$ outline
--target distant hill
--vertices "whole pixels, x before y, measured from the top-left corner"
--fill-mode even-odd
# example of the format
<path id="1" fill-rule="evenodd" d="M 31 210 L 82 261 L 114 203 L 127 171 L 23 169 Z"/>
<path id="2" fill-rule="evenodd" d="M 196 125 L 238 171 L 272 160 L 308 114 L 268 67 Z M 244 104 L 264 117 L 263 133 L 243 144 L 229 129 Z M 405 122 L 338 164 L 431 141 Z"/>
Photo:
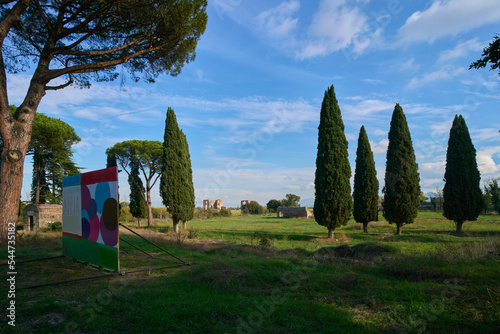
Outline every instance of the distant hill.
<path id="1" fill-rule="evenodd" d="M 314 205 L 314 198 L 309 198 L 307 199 L 303 199 L 299 202 L 300 206 L 305 207 L 312 208 Z"/>

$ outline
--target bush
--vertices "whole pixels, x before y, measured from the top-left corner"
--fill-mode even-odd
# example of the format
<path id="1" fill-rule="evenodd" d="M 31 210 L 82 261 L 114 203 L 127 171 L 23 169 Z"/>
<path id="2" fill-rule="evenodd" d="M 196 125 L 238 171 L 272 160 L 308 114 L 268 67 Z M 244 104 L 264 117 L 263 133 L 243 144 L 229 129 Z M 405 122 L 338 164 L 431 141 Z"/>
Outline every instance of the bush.
<path id="1" fill-rule="evenodd" d="M 242 206 L 241 209 L 242 214 L 253 214 L 255 215 L 264 213 L 264 209 L 259 203 L 255 202 L 251 202 Z"/>
<path id="2" fill-rule="evenodd" d="M 56 221 L 58 222 L 49 223 L 45 229 L 45 230 L 52 231 L 62 231 L 62 222 Z"/>
<path id="3" fill-rule="evenodd" d="M 253 244 L 253 240 L 257 240 L 258 244 L 263 247 L 270 247 L 274 245 L 274 241 L 269 234 L 265 233 L 258 232 L 254 232 L 254 233 L 251 239 L 251 243 Z"/>
<path id="4" fill-rule="evenodd" d="M 190 239 L 196 239 L 199 235 L 199 231 L 195 229 L 191 228 L 188 228 L 188 236 L 186 236 Z"/>

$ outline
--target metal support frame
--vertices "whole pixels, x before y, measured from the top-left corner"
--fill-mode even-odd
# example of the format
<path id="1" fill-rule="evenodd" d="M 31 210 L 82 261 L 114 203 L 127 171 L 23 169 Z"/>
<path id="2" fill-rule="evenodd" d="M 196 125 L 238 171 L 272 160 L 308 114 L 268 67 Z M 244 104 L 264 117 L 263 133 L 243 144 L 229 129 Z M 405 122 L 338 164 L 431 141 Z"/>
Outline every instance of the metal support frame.
<path id="1" fill-rule="evenodd" d="M 22 287 L 18 287 L 17 290 L 30 289 L 49 286 L 80 281 L 100 278 L 114 276 L 121 276 L 126 274 L 130 274 L 139 272 L 163 269 L 187 265 L 189 266 L 194 263 L 187 262 L 174 255 L 163 248 L 142 236 L 126 226 L 120 223 L 118 224 L 144 240 L 153 245 L 174 258 L 182 262 L 173 265 L 154 267 L 145 268 L 123 272 L 112 272 L 112 273 L 94 276 L 61 281 L 42 284 L 30 286 Z M 16 261 L 17 264 L 22 263 L 32 262 L 59 258 L 66 257 L 63 255 L 58 256 L 43 258 L 21 261 Z M 120 240 L 139 250 L 155 260 L 155 257 L 129 242 L 121 238 Z M 1 263 L 0 266 L 6 265 L 9 263 Z M 100 269 L 102 268 L 93 265 L 93 267 Z M 77 262 L 86 263 L 75 259 Z"/>
<path id="2" fill-rule="evenodd" d="M 126 226 L 120 223 L 118 224 L 123 227 L 141 238 L 151 244 L 178 260 L 185 264 L 187 262 L 183 260 L 169 252 L 158 245 L 147 239 L 134 231 Z"/>

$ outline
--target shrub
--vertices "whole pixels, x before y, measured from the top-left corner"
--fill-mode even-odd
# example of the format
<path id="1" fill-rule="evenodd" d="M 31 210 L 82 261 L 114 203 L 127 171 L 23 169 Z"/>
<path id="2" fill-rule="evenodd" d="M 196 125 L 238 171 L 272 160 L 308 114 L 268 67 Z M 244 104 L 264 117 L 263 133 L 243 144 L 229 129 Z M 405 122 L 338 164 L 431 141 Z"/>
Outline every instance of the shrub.
<path id="1" fill-rule="evenodd" d="M 199 231 L 195 229 L 191 228 L 188 228 L 188 236 L 186 236 L 190 239 L 196 239 L 198 237 L 199 233 Z"/>
<path id="2" fill-rule="evenodd" d="M 255 202 L 251 202 L 242 206 L 241 209 L 242 214 L 254 214 L 254 215 L 258 214 L 262 214 L 264 213 L 264 209 L 259 203 Z"/>

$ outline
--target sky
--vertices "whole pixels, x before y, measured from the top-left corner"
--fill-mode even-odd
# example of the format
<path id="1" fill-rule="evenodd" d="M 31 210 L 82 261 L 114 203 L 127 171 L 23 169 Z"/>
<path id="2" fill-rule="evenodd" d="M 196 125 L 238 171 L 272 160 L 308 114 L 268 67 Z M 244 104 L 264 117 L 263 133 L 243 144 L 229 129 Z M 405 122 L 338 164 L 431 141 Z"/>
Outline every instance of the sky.
<path id="1" fill-rule="evenodd" d="M 204 199 L 222 199 L 225 207 L 237 207 L 241 200 L 256 200 L 263 206 L 271 199 L 283 199 L 288 192 L 300 196 L 302 206 L 312 206 L 314 199 L 314 180 L 320 107 L 326 89 L 333 84 L 344 122 L 351 167 L 354 174 L 357 143 L 360 127 L 365 126 L 373 151 L 381 191 L 383 186 L 390 120 L 396 103 L 401 105 L 408 121 L 424 193 L 429 194 L 442 187 L 449 131 L 455 114 L 464 115 L 477 153 L 477 161 L 483 182 L 500 176 L 500 77 L 496 71 L 468 69 L 470 64 L 480 58 L 482 51 L 500 31 L 500 2 L 496 0 L 445 0 L 441 1 L 355 0 L 284 1 L 264 0 L 208 0 L 208 26 L 198 44 L 195 61 L 186 64 L 178 77 L 160 75 L 155 83 L 135 82 L 124 74 L 115 82 L 94 83 L 90 89 L 68 88 L 47 93 L 37 111 L 60 119 L 74 127 L 82 141 L 74 146 L 74 159 L 84 172 L 104 168 L 106 164 L 105 150 L 118 142 L 134 139 L 163 141 L 165 119 L 168 106 L 174 109 L 180 126 L 189 142 L 197 207 L 201 206 Z M 9 103 L 19 105 L 24 98 L 31 73 L 8 74 Z M 28 199 L 31 182 L 32 163 L 29 157 L 26 161 L 22 199 Z M 126 175 L 122 171 L 119 178 L 121 200 L 128 201 L 130 192 Z M 161 206 L 161 199 L 157 184 L 152 191 L 153 206 Z"/>

